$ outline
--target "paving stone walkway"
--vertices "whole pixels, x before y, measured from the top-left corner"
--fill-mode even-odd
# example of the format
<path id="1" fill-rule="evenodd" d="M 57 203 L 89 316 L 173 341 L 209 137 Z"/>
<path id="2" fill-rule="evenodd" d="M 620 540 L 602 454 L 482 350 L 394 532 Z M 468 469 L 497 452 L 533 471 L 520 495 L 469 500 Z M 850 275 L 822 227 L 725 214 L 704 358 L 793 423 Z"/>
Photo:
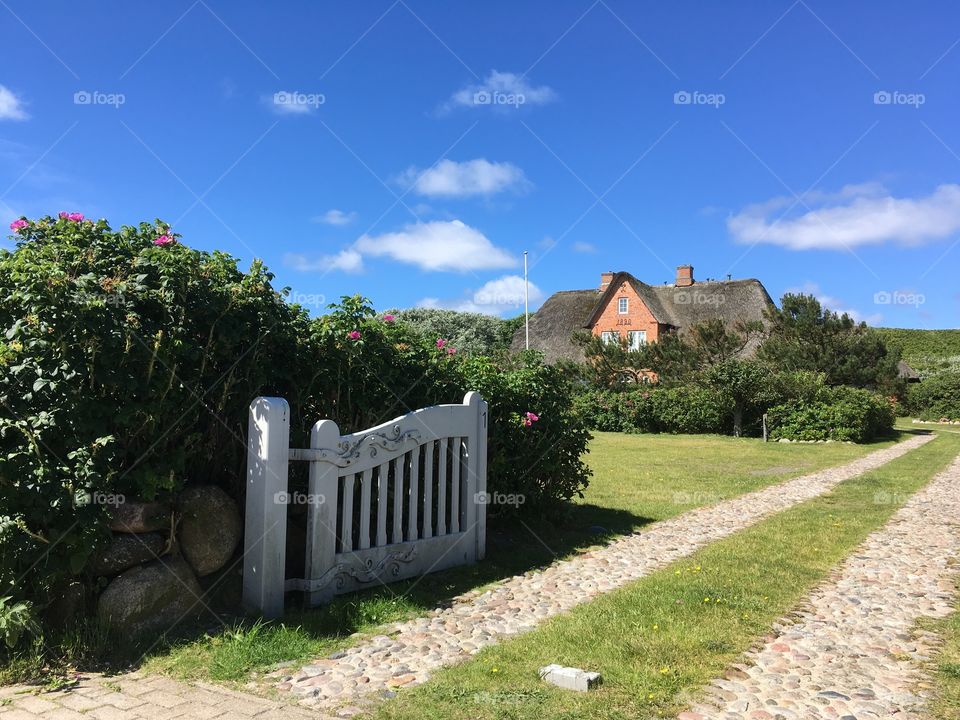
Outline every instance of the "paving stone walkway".
<path id="1" fill-rule="evenodd" d="M 910 720 L 919 719 L 930 685 L 922 667 L 938 644 L 935 634 L 914 631 L 920 617 L 944 617 L 952 612 L 954 568 L 950 564 L 960 550 L 960 457 L 926 487 L 910 498 L 885 527 L 871 534 L 859 550 L 837 569 L 832 581 L 813 593 L 801 611 L 775 626 L 776 635 L 734 667 L 725 679 L 713 681 L 709 700 L 680 715 L 678 720 L 796 720 L 892 718 Z"/>
<path id="2" fill-rule="evenodd" d="M 644 576 L 690 554 L 708 544 L 743 529 L 765 517 L 826 492 L 839 483 L 876 468 L 930 441 L 933 436 L 917 436 L 839 467 L 827 469 L 656 523 L 646 530 L 619 539 L 602 548 L 553 565 L 545 570 L 513 577 L 482 593 L 475 591 L 457 597 L 450 607 L 435 610 L 428 616 L 397 624 L 390 636 L 382 635 L 296 670 L 282 670 L 272 675 L 277 690 L 298 695 L 303 703 L 344 717 L 356 713 L 379 697 L 389 697 L 396 689 L 425 682 L 435 669 L 460 662 L 502 638 L 531 630 L 544 620 Z"/>
<path id="3" fill-rule="evenodd" d="M 0 719 L 5 720 L 158 720 L 251 720 L 319 720 L 315 711 L 234 691 L 206 683 L 183 683 L 161 676 L 146 676 L 139 673 L 130 673 L 112 677 L 85 673 L 73 684 L 55 692 L 39 692 L 37 688 L 18 686 L 0 688 Z"/>

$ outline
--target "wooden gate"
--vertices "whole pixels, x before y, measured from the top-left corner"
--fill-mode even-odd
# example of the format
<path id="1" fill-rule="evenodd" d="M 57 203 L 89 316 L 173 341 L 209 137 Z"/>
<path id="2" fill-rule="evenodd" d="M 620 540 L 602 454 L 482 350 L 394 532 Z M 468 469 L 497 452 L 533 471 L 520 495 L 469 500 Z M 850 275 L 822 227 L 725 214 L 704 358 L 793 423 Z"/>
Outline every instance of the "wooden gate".
<path id="1" fill-rule="evenodd" d="M 284 399 L 259 397 L 250 406 L 249 422 L 243 589 L 243 605 L 268 617 L 282 616 L 284 591 L 303 591 L 311 604 L 320 604 L 336 595 L 483 559 L 485 543 L 487 404 L 478 393 L 469 392 L 462 404 L 427 407 L 367 430 L 342 437 L 335 422 L 321 419 L 312 429 L 309 449 L 289 448 L 290 408 Z M 307 504 L 306 560 L 303 578 L 285 578 L 287 507 L 291 502 Z M 290 494 L 287 481 L 289 461 L 309 462 L 309 483 L 306 495 Z"/>

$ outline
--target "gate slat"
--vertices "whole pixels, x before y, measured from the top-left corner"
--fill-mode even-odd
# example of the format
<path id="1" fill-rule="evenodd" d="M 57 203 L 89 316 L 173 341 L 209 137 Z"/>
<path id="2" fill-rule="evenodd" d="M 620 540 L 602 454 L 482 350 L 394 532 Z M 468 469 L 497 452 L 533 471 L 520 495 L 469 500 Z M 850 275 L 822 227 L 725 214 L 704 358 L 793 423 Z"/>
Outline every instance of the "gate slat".
<path id="1" fill-rule="evenodd" d="M 363 550 L 370 548 L 370 525 L 372 509 L 371 504 L 372 469 L 368 469 L 363 471 L 361 478 L 361 497 L 360 520 L 360 528 L 359 549 Z"/>
<path id="2" fill-rule="evenodd" d="M 341 519 L 342 535 L 340 539 L 341 548 L 341 552 L 352 552 L 353 548 L 352 530 L 354 499 L 354 488 L 356 477 L 356 473 L 350 473 L 343 478 L 343 485 Z"/>
<path id="3" fill-rule="evenodd" d="M 450 530 L 451 533 L 459 533 L 460 527 L 460 482 L 462 438 L 455 436 L 452 440 L 451 473 Z"/>
<path id="4" fill-rule="evenodd" d="M 445 535 L 447 531 L 447 474 L 448 438 L 445 438 L 440 441 L 440 446 L 438 476 L 438 504 L 437 535 Z"/>
<path id="5" fill-rule="evenodd" d="M 404 491 L 404 476 L 407 463 L 408 452 L 400 457 L 390 462 L 394 469 L 393 527 L 391 537 L 393 543 L 399 543 L 403 541 L 402 523 Z"/>
<path id="6" fill-rule="evenodd" d="M 422 539 L 430 539 L 433 535 L 433 525 L 432 521 L 433 515 L 432 509 L 433 503 L 433 484 L 434 450 L 437 441 L 432 441 L 425 444 L 425 451 L 424 458 L 425 462 L 424 479 L 423 522 L 423 528 Z"/>
<path id="7" fill-rule="evenodd" d="M 377 529 L 376 546 L 381 547 L 387 544 L 386 524 L 387 512 L 387 498 L 389 467 L 389 463 L 384 463 L 379 465 L 378 476 L 377 513 Z"/>
<path id="8" fill-rule="evenodd" d="M 420 452 L 421 448 L 417 446 L 410 454 L 409 496 L 408 513 L 408 527 L 406 537 L 406 541 L 414 541 L 418 539 L 418 515 L 419 483 Z"/>

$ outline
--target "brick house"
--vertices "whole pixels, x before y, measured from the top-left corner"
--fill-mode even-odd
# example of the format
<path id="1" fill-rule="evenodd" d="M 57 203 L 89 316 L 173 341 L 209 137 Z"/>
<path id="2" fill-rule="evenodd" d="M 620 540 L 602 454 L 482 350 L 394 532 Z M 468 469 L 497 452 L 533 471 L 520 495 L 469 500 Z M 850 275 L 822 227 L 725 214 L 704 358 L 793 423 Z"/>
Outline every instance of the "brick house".
<path id="1" fill-rule="evenodd" d="M 764 286 L 757 279 L 695 281 L 691 265 L 678 266 L 674 284 L 648 285 L 627 272 L 605 272 L 601 274 L 599 288 L 586 290 L 560 291 L 550 296 L 537 312 L 530 317 L 530 348 L 544 352 L 546 362 L 555 362 L 562 358 L 583 361 L 582 349 L 571 340 L 575 332 L 588 331 L 611 342 L 626 339 L 631 348 L 656 341 L 667 332 L 683 332 L 695 323 L 718 318 L 731 327 L 738 321 L 763 321 L 765 311 L 774 305 Z M 524 328 L 520 327 L 514 337 L 510 348 L 517 351 L 524 348 Z"/>

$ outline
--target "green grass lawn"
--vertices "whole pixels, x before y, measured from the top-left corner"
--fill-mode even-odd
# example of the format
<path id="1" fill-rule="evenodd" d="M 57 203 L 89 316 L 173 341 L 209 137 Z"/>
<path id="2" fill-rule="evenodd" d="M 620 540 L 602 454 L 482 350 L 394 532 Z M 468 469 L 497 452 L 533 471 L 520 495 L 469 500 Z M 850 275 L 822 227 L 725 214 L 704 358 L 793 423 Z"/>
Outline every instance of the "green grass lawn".
<path id="1" fill-rule="evenodd" d="M 935 682 L 935 695 L 930 707 L 930 717 L 935 720 L 960 720 L 960 613 L 955 612 L 950 617 L 937 622 L 921 622 L 919 627 L 939 633 L 945 642 L 931 664 Z"/>
<path id="2" fill-rule="evenodd" d="M 492 522 L 489 530 L 487 560 L 476 565 L 458 568 L 360 594 L 340 597 L 329 606 L 307 610 L 290 610 L 283 623 L 257 624 L 227 616 L 225 628 L 150 650 L 145 669 L 186 677 L 238 682 L 274 664 L 325 655 L 357 640 L 353 633 L 375 633 L 383 624 L 423 614 L 454 595 L 553 562 L 647 525 L 685 511 L 833 465 L 842 464 L 893 442 L 860 446 L 840 443 L 814 445 L 765 443 L 755 439 L 737 439 L 719 436 L 629 435 L 599 432 L 591 443 L 588 461 L 595 472 L 589 488 L 563 523 Z"/>
<path id="3" fill-rule="evenodd" d="M 379 707 L 375 716 L 381 720 L 483 718 L 587 718 L 610 719 L 672 717 L 683 708 L 695 692 L 768 632 L 772 622 L 790 610 L 872 531 L 883 525 L 898 506 L 888 499 L 902 499 L 924 485 L 960 451 L 960 437 L 945 433 L 931 443 L 864 476 L 841 483 L 834 491 L 778 514 L 727 539 L 712 544 L 683 561 L 550 620 L 535 631 L 486 649 L 463 665 L 441 670 L 424 686 L 400 692 L 397 698 Z M 601 672 L 605 681 L 599 690 L 584 694 L 560 690 L 539 681 L 537 669 L 552 662 Z"/>

